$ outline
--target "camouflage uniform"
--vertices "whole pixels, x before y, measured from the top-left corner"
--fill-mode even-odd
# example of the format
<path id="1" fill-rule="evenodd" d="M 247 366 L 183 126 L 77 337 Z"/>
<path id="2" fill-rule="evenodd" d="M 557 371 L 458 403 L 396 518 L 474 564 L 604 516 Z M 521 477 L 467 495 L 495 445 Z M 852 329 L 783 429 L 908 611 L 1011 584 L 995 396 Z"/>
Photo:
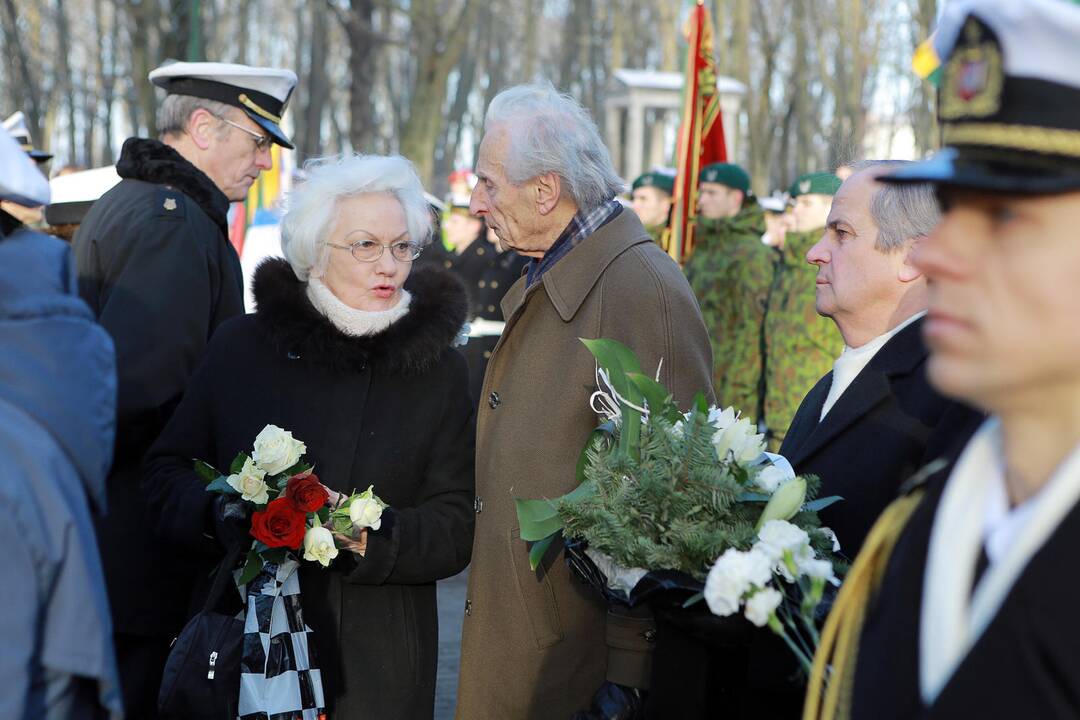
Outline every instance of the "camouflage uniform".
<path id="1" fill-rule="evenodd" d="M 832 320 L 818 315 L 815 309 L 815 286 L 816 268 L 806 262 L 805 253 L 822 236 L 823 228 L 808 232 L 787 234 L 770 295 L 764 335 L 766 357 L 764 411 L 765 421 L 770 433 L 770 450 L 778 448 L 803 398 L 820 378 L 829 372 L 843 348 L 842 339 Z"/>
<path id="2" fill-rule="evenodd" d="M 645 230 L 657 245 L 666 252 L 670 249 L 668 240 L 670 235 L 667 224 L 653 226 L 645 226 Z"/>
<path id="3" fill-rule="evenodd" d="M 698 217 L 694 251 L 683 268 L 696 295 L 711 338 L 714 362 L 714 390 L 720 406 L 733 406 L 756 423 L 763 415 L 762 394 L 764 376 L 763 327 L 777 253 L 760 241 L 765 229 L 763 210 L 755 202 L 747 205 L 735 217 L 713 220 Z"/>

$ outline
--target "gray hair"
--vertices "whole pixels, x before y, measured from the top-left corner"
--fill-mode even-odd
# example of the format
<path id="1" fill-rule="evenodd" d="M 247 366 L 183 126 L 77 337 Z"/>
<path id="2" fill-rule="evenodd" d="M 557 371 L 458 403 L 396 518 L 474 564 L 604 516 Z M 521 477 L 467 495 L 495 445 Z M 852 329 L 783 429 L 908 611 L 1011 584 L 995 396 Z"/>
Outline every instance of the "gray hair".
<path id="1" fill-rule="evenodd" d="M 932 185 L 923 183 L 903 184 L 881 183 L 874 193 L 870 203 L 871 215 L 879 230 L 875 246 L 878 251 L 888 253 L 898 250 L 909 240 L 928 235 L 940 221 L 941 213 Z M 904 160 L 864 160 L 851 165 L 854 172 L 877 168 L 891 170 L 912 163 Z"/>
<path id="2" fill-rule="evenodd" d="M 156 121 L 160 137 L 168 135 L 179 135 L 185 131 L 191 115 L 197 110 L 202 109 L 218 117 L 226 116 L 232 106 L 214 100 L 179 94 L 171 94 L 166 97 L 159 108 L 156 115 Z M 226 133 L 229 129 L 226 125 L 221 131 Z"/>
<path id="3" fill-rule="evenodd" d="M 510 182 L 516 185 L 546 172 L 553 172 L 561 178 L 569 196 L 581 210 L 590 211 L 625 190 L 625 184 L 614 169 L 609 151 L 603 143 L 595 123 L 585 109 L 568 95 L 558 93 L 552 84 L 546 81 L 512 87 L 499 93 L 489 105 L 485 119 L 485 128 L 489 130 L 495 125 L 508 124 L 509 148 L 505 164 L 505 171 Z"/>
<path id="4" fill-rule="evenodd" d="M 410 240 L 424 246 L 429 241 L 432 228 L 432 212 L 425 197 L 423 188 L 412 163 L 403 157 L 346 153 L 342 155 L 310 160 L 304 164 L 305 181 L 290 192 L 287 199 L 287 210 L 281 222 L 282 250 L 297 277 L 304 282 L 312 275 L 319 276 L 325 269 L 329 254 L 326 238 L 333 226 L 337 202 L 342 199 L 369 193 L 385 193 L 396 197 L 404 211 Z"/>

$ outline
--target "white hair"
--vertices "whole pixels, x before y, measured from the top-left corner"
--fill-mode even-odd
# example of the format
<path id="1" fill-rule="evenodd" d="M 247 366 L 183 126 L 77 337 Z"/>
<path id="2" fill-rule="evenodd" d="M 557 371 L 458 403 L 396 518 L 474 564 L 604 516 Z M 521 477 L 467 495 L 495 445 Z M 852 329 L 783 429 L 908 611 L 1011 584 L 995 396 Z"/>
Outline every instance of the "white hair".
<path id="1" fill-rule="evenodd" d="M 941 212 L 932 185 L 925 183 L 897 184 L 881 182 L 879 187 L 875 190 L 870 203 L 870 213 L 879 231 L 875 247 L 879 252 L 890 253 L 902 248 L 909 240 L 928 235 L 941 220 Z M 886 172 L 874 172 L 875 176 L 881 175 L 912 162 L 903 160 L 863 160 L 850 165 L 854 173 L 874 169 Z"/>
<path id="2" fill-rule="evenodd" d="M 341 199 L 369 193 L 385 193 L 396 197 L 404 211 L 410 240 L 421 245 L 429 242 L 432 226 L 432 212 L 424 195 L 423 187 L 411 162 L 400 156 L 348 154 L 311 160 L 304 164 L 305 180 L 288 195 L 286 213 L 281 221 L 282 250 L 297 277 L 305 282 L 311 274 L 319 276 L 325 269 L 330 249 L 325 243 L 333 224 L 337 202 Z"/>
<path id="3" fill-rule="evenodd" d="M 488 106 L 484 126 L 489 130 L 498 125 L 507 125 L 509 143 L 505 166 L 506 177 L 515 185 L 547 172 L 553 172 L 561 178 L 569 196 L 581 210 L 590 211 L 625 190 L 625 184 L 615 171 L 609 152 L 601 139 L 596 125 L 586 110 L 570 96 L 558 93 L 551 83 L 545 82 L 515 86 L 499 93 Z"/>

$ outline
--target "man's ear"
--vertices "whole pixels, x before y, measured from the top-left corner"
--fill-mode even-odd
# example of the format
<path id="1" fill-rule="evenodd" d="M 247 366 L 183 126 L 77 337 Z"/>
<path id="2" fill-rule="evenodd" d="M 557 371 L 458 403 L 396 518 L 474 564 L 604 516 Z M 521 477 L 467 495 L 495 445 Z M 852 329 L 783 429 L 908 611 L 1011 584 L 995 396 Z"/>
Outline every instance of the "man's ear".
<path id="1" fill-rule="evenodd" d="M 911 241 L 903 251 L 904 255 L 903 259 L 898 271 L 898 279 L 904 283 L 913 282 L 923 276 L 922 271 L 918 269 L 914 262 L 924 237 L 920 236 Z"/>
<path id="2" fill-rule="evenodd" d="M 203 108 L 198 108 L 190 116 L 187 123 L 187 132 L 194 144 L 202 150 L 208 149 L 210 144 L 211 135 L 219 131 L 217 119 L 209 112 Z"/>
<path id="3" fill-rule="evenodd" d="M 537 176 L 535 180 L 537 210 L 542 215 L 546 215 L 553 211 L 561 199 L 561 178 L 557 173 L 549 172 Z"/>

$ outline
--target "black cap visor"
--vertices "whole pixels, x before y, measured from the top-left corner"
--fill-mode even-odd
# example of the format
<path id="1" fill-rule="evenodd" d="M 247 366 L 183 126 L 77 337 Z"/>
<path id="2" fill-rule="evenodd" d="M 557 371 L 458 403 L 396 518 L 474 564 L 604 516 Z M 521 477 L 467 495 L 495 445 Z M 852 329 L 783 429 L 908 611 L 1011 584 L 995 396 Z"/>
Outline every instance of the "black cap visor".
<path id="1" fill-rule="evenodd" d="M 275 143 L 288 149 L 294 149 L 294 146 L 279 125 L 270 120 L 259 115 L 253 111 L 246 108 L 241 108 L 245 113 L 251 119 L 268 133 Z"/>
<path id="2" fill-rule="evenodd" d="M 896 183 L 924 183 L 998 192 L 1025 194 L 1050 194 L 1080 190 L 1080 163 L 1076 159 L 1037 155 L 1033 153 L 1000 151 L 961 147 L 947 147 L 927 160 L 904 166 L 878 178 L 881 182 Z"/>

